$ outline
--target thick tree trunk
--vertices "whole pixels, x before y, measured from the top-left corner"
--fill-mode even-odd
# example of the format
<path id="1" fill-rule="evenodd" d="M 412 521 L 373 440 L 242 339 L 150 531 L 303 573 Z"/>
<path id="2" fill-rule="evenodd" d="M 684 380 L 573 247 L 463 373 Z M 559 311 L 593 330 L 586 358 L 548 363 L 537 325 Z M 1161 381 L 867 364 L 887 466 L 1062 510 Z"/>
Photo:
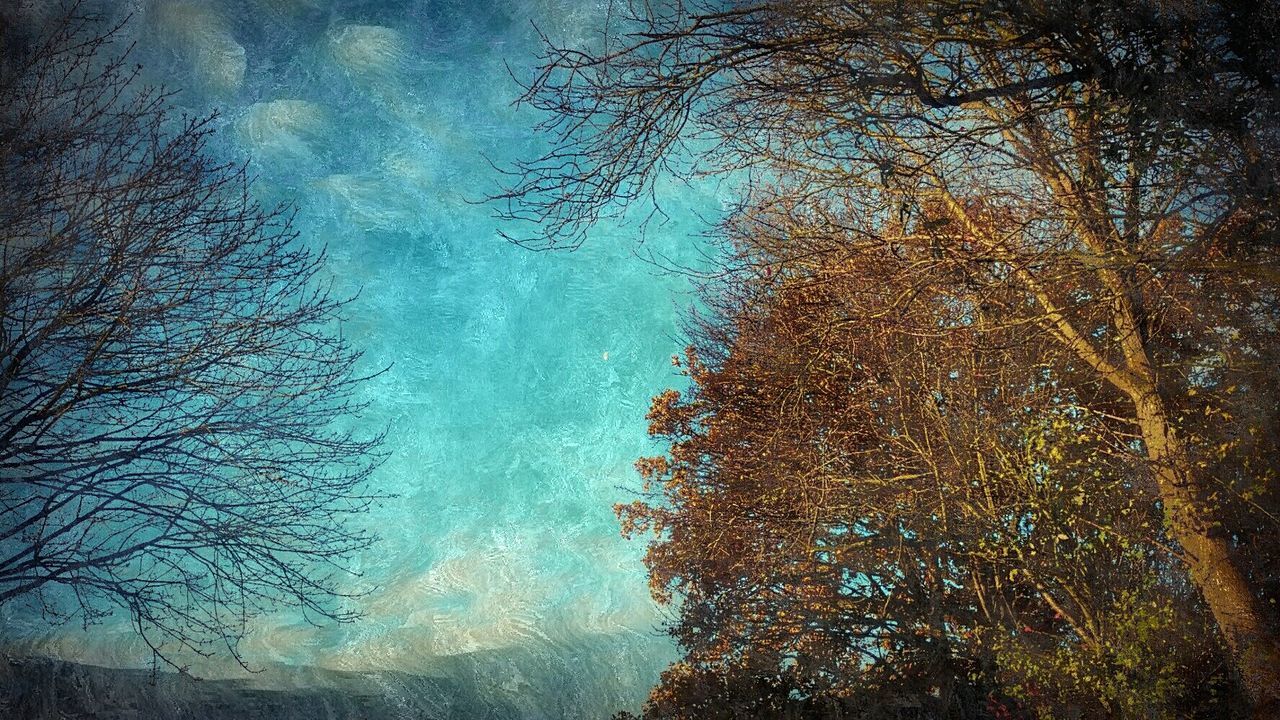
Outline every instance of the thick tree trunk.
<path id="1" fill-rule="evenodd" d="M 1148 457 L 1153 467 L 1170 532 L 1183 549 L 1192 578 L 1201 592 L 1235 659 L 1245 687 L 1253 702 L 1256 718 L 1280 718 L 1280 646 L 1269 618 L 1270 614 L 1256 594 L 1236 561 L 1226 536 L 1214 523 L 1209 490 L 1195 473 L 1185 447 L 1169 423 L 1164 406 L 1154 389 L 1147 387 L 1134 398 L 1137 418 Z"/>

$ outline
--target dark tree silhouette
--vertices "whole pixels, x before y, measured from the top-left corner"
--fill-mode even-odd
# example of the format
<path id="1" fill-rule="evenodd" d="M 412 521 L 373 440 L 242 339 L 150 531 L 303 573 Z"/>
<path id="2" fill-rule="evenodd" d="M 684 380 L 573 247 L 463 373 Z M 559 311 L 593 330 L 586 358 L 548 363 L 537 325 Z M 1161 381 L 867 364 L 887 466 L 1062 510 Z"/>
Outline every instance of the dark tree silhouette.
<path id="1" fill-rule="evenodd" d="M 206 150 L 213 124 L 174 113 L 163 90 L 138 87 L 136 71 L 113 44 L 119 29 L 107 30 L 73 6 L 54 29 L 26 36 L 12 23 L 0 24 L 6 53 L 0 76 L 0 596 L 0 603 L 34 600 L 54 622 L 77 618 L 89 623 L 122 609 L 157 657 L 173 665 L 189 650 L 205 656 L 224 649 L 244 665 L 236 646 L 255 615 L 283 605 L 296 607 L 311 620 L 352 618 L 340 600 L 353 555 L 373 541 L 350 521 L 376 498 L 363 484 L 380 459 L 381 433 L 349 430 L 345 420 L 360 410 L 356 353 L 334 329 L 347 300 L 332 296 L 323 276 L 325 258 L 300 243 L 286 208 L 265 209 L 254 200 L 244 168 L 211 161 Z"/>

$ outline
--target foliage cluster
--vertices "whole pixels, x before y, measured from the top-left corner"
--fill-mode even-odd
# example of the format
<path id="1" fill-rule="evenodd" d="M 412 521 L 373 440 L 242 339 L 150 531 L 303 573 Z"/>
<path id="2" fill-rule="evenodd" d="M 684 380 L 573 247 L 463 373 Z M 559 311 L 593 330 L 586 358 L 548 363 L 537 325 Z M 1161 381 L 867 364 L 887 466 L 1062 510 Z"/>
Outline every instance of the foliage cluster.
<path id="1" fill-rule="evenodd" d="M 508 218 L 539 222 L 526 242 L 551 247 L 577 244 L 593 222 L 651 194 L 655 177 L 671 171 L 741 180 L 742 198 L 718 226 L 728 260 L 703 297 L 713 311 L 692 321 L 690 350 L 679 361 L 691 387 L 655 398 L 650 428 L 670 452 L 639 462 L 647 495 L 618 511 L 627 534 L 653 533 L 648 560 L 655 597 L 681 607 L 672 631 L 687 653 L 651 697 L 650 716 L 1158 717 L 1231 715 L 1245 702 L 1259 718 L 1280 714 L 1280 654 L 1276 607 L 1280 504 L 1275 479 L 1280 271 L 1275 206 L 1280 184 L 1280 57 L 1269 39 L 1280 23 L 1276 3 L 947 0 L 805 0 L 800 2 L 652 3 L 617 9 L 601 45 L 591 50 L 551 47 L 524 100 L 548 113 L 554 148 L 514 169 Z"/>

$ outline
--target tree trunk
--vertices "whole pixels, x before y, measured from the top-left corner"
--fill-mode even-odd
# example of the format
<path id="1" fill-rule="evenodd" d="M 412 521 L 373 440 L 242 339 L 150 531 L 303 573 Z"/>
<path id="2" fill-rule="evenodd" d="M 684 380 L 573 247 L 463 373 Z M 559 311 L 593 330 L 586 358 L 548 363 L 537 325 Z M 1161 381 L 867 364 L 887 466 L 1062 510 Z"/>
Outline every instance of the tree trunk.
<path id="1" fill-rule="evenodd" d="M 1154 389 L 1149 386 L 1133 397 L 1138 422 L 1148 457 L 1153 468 L 1170 533 L 1183 549 L 1193 582 L 1197 585 L 1235 659 L 1246 690 L 1254 704 L 1256 718 L 1280 718 L 1280 645 L 1269 622 L 1269 613 L 1234 560 L 1226 534 L 1213 520 L 1209 488 L 1195 474 L 1185 447 L 1168 422 L 1164 406 Z"/>

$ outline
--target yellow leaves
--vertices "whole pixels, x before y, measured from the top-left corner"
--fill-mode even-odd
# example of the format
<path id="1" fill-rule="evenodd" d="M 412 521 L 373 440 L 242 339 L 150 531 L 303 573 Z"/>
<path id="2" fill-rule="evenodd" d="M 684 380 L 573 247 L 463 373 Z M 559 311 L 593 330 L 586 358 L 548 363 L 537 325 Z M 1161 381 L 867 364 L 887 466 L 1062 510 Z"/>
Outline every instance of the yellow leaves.
<path id="1" fill-rule="evenodd" d="M 690 411 L 687 405 L 682 405 L 680 392 L 673 389 L 668 389 L 653 398 L 650 409 L 646 416 L 649 421 L 648 433 L 653 436 L 673 436 L 687 431 L 690 420 Z"/>
<path id="2" fill-rule="evenodd" d="M 650 482 L 661 478 L 668 473 L 671 469 L 666 456 L 652 456 L 638 459 L 635 463 L 635 467 L 637 471 L 646 482 L 646 486 Z"/>
<path id="3" fill-rule="evenodd" d="M 620 519 L 621 533 L 624 537 L 629 538 L 648 532 L 652 530 L 656 532 L 658 528 L 654 514 L 654 509 L 637 500 L 630 503 L 619 503 L 614 505 L 614 513 Z"/>

